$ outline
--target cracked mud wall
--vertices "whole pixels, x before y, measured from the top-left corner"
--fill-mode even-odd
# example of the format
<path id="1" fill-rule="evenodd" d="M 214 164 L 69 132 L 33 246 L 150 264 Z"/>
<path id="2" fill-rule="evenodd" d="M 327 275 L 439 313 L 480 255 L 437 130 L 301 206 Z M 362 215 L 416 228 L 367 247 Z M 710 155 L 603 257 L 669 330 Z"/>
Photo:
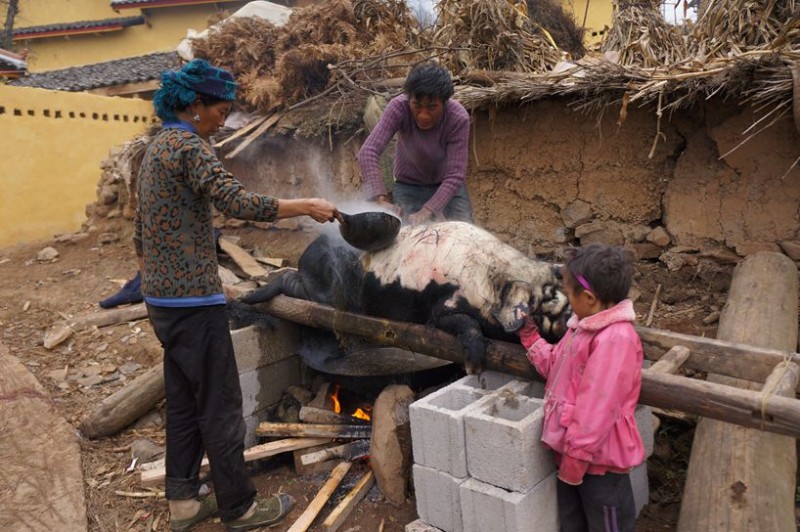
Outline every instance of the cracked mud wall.
<path id="1" fill-rule="evenodd" d="M 791 256 L 800 253 L 800 166 L 788 171 L 800 154 L 800 136 L 787 116 L 729 154 L 746 137 L 742 134 L 755 120 L 752 108 L 712 100 L 663 116 L 659 124 L 654 107 L 629 105 L 625 121 L 619 125 L 619 108 L 609 108 L 600 116 L 576 111 L 568 99 L 552 99 L 530 104 L 473 112 L 468 182 L 477 222 L 527 253 L 546 253 L 560 247 L 598 241 L 631 245 L 640 258 L 657 258 L 667 247 L 700 248 L 725 248 L 743 255 L 762 249 L 780 250 L 786 242 L 793 246 Z M 360 179 L 355 156 L 363 138 L 358 135 L 340 139 L 303 140 L 271 137 L 224 164 L 247 186 L 282 197 L 317 195 L 343 200 L 359 198 Z"/>

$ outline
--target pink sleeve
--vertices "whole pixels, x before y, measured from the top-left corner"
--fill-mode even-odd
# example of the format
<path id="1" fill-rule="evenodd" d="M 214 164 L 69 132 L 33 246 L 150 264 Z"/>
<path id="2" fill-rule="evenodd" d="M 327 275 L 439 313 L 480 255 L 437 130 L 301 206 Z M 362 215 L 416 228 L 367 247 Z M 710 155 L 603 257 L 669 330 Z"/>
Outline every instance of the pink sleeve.
<path id="1" fill-rule="evenodd" d="M 631 324 L 619 324 L 610 326 L 599 333 L 592 341 L 592 350 L 587 361 L 577 392 L 573 416 L 565 435 L 564 453 L 574 458 L 590 461 L 592 457 L 606 441 L 614 424 L 620 415 L 621 410 L 634 388 L 636 381 L 641 379 L 641 343 Z"/>
<path id="2" fill-rule="evenodd" d="M 539 338 L 535 338 L 528 348 L 526 344 L 527 352 L 527 358 L 534 366 L 540 375 L 546 379 L 550 371 L 558 346 L 550 344 L 538 334 L 538 330 L 535 336 Z"/>

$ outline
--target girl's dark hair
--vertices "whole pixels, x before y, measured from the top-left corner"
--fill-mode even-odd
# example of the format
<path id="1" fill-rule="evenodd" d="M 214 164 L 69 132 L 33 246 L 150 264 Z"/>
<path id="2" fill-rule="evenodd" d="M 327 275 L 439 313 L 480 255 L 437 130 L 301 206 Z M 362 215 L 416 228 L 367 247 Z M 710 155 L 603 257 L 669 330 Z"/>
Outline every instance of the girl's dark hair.
<path id="1" fill-rule="evenodd" d="M 419 97 L 439 98 L 444 104 L 454 93 L 454 86 L 450 74 L 446 69 L 435 63 L 429 62 L 424 62 L 413 67 L 406 79 L 403 88 L 405 93 L 411 97 L 421 98 Z"/>
<path id="2" fill-rule="evenodd" d="M 615 304 L 625 299 L 628 295 L 631 286 L 634 269 L 632 254 L 626 249 L 620 246 L 613 246 L 597 243 L 566 250 L 567 261 L 565 265 L 565 271 L 572 277 L 573 283 L 579 293 L 585 289 L 577 276 L 581 276 L 590 286 L 589 290 L 604 304 Z"/>

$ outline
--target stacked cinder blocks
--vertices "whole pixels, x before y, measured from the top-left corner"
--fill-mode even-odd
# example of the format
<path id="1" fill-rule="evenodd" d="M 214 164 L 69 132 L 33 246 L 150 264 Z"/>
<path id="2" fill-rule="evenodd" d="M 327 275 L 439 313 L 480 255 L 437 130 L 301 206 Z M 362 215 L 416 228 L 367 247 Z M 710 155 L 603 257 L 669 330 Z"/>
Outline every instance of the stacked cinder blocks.
<path id="1" fill-rule="evenodd" d="M 290 386 L 300 384 L 301 380 L 301 361 L 298 355 L 299 328 L 290 322 L 280 321 L 274 329 L 266 330 L 253 326 L 231 331 L 243 398 L 243 414 L 246 425 L 245 445 L 249 447 L 258 442 L 255 432 L 259 422 L 263 421 L 261 415 L 266 408 L 280 400 L 284 390 Z"/>
<path id="2" fill-rule="evenodd" d="M 520 381 L 501 373 L 485 372 L 480 378 L 468 376 L 412 404 L 410 408 L 413 453 L 415 462 L 413 470 L 418 512 L 422 519 L 408 525 L 407 531 L 485 532 L 558 531 L 556 500 L 556 469 L 551 452 L 541 442 L 543 384 L 536 382 Z M 638 511 L 648 499 L 646 464 L 632 471 L 631 477 Z M 652 450 L 652 428 L 649 408 L 641 407 L 637 411 L 637 422 L 644 438 L 648 457 Z"/>

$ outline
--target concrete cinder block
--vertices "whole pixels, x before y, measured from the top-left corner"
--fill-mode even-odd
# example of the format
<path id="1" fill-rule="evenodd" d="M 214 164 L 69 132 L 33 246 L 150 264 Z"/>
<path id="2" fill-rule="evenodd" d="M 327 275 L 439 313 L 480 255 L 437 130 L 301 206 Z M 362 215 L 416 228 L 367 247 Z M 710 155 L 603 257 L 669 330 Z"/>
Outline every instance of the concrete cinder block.
<path id="1" fill-rule="evenodd" d="M 300 357 L 296 355 L 259 368 L 239 373 L 242 392 L 243 415 L 247 416 L 279 401 L 284 391 L 291 385 L 298 385 L 301 381 L 301 362 Z"/>
<path id="2" fill-rule="evenodd" d="M 266 330 L 255 326 L 251 326 L 231 331 L 231 335 L 238 368 L 241 373 L 271 364 L 298 354 L 299 350 L 300 327 L 288 321 L 280 320 L 274 329 Z"/>
<path id="3" fill-rule="evenodd" d="M 545 383 L 537 381 L 520 380 L 510 383 L 503 388 L 507 389 L 511 389 L 517 393 L 533 399 L 543 399 L 545 394 Z"/>
<path id="4" fill-rule="evenodd" d="M 645 448 L 645 459 L 654 453 L 654 436 L 652 415 L 653 416 L 651 407 L 642 405 L 638 405 L 635 412 L 635 420 Z"/>
<path id="5" fill-rule="evenodd" d="M 647 471 L 647 463 L 646 461 L 631 470 L 630 476 L 636 512 L 636 516 L 638 516 L 641 510 L 649 501 L 649 483 Z"/>
<path id="6" fill-rule="evenodd" d="M 424 522 L 448 532 L 463 532 L 462 514 L 459 487 L 465 480 L 431 468 L 414 464 L 413 471 L 414 487 L 418 514 Z"/>
<path id="7" fill-rule="evenodd" d="M 541 443 L 543 412 L 541 400 L 520 395 L 510 389 L 502 389 L 486 398 L 465 414 L 464 419 L 468 474 L 472 477 L 492 485 L 512 491 L 527 492 L 556 469 L 552 451 Z"/>
<path id="8" fill-rule="evenodd" d="M 409 523 L 405 527 L 404 532 L 443 532 L 442 530 L 426 523 L 420 519 L 419 519 Z"/>
<path id="9" fill-rule="evenodd" d="M 463 416 L 473 404 L 486 396 L 484 392 L 462 385 L 458 381 L 411 404 L 409 410 L 414 462 L 452 475 L 461 479 L 467 476 L 467 468 Z"/>
<path id="10" fill-rule="evenodd" d="M 556 473 L 552 473 L 526 493 L 510 492 L 475 479 L 469 479 L 460 484 L 460 499 L 464 532 L 558 532 L 558 523 L 556 489 Z"/>
<path id="11" fill-rule="evenodd" d="M 457 386 L 472 388 L 478 391 L 491 392 L 507 385 L 513 382 L 518 382 L 514 376 L 494 371 L 485 371 L 478 375 L 468 375 L 453 383 L 451 386 Z"/>

